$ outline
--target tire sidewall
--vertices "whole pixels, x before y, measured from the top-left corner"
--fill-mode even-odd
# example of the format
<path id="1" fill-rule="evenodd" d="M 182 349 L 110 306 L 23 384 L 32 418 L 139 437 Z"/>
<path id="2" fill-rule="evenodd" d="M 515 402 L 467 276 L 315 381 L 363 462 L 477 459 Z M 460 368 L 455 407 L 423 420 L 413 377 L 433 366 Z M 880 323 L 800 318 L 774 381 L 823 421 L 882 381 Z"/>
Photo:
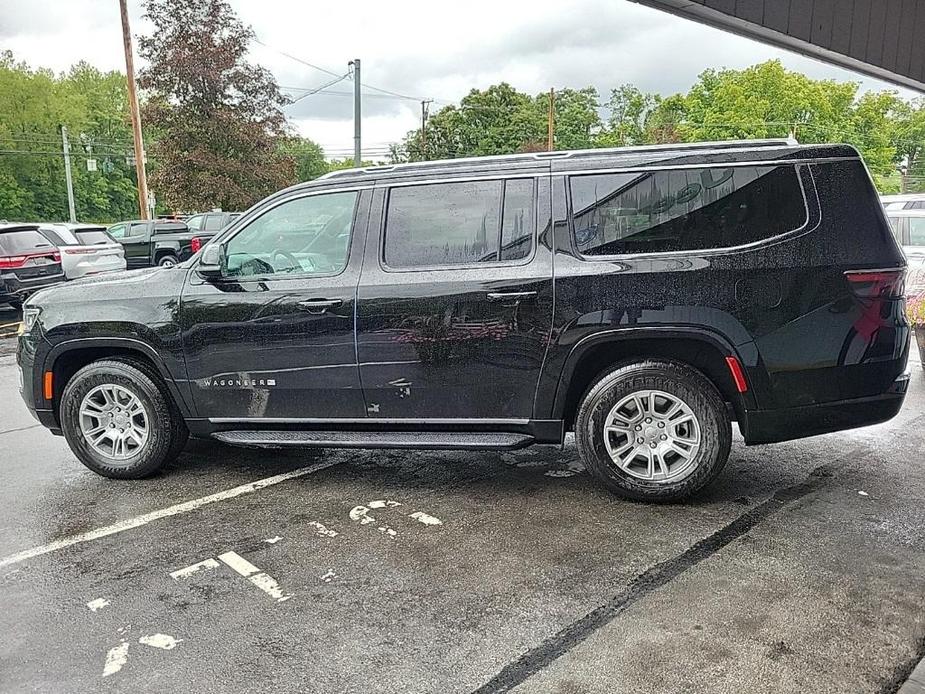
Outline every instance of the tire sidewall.
<path id="1" fill-rule="evenodd" d="M 77 373 L 69 382 L 62 395 L 60 418 L 65 439 L 73 452 L 90 469 L 105 476 L 123 479 L 133 479 L 151 474 L 161 466 L 171 445 L 170 412 L 161 392 L 148 376 L 134 367 L 116 362 L 89 365 Z M 94 450 L 81 431 L 79 411 L 84 396 L 98 386 L 107 384 L 118 385 L 134 394 L 141 402 L 145 409 L 148 421 L 148 439 L 139 451 L 117 464 L 112 462 Z"/>
<path id="2" fill-rule="evenodd" d="M 180 263 L 177 258 L 171 255 L 165 255 L 160 258 L 157 263 L 159 267 L 173 267 Z"/>
<path id="3" fill-rule="evenodd" d="M 672 362 L 631 364 L 617 368 L 600 379 L 586 395 L 576 420 L 576 438 L 589 471 L 613 491 L 623 496 L 637 500 L 672 501 L 689 496 L 706 485 L 719 474 L 728 457 L 731 440 L 731 425 L 726 415 L 724 402 L 712 384 L 697 371 Z M 687 404 L 697 418 L 701 434 L 701 442 L 695 461 L 695 468 L 687 475 L 675 481 L 658 482 L 639 479 L 620 469 L 612 460 L 605 445 L 603 431 L 606 418 L 614 406 L 629 394 L 642 390 L 660 390 L 679 398 Z"/>

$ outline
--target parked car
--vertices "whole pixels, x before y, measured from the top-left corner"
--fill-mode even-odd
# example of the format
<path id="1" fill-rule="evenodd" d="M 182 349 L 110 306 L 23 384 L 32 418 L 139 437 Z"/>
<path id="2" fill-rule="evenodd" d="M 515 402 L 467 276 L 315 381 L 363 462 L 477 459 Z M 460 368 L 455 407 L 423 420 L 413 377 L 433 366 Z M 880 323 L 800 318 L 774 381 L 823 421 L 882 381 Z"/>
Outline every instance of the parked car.
<path id="1" fill-rule="evenodd" d="M 124 247 L 108 234 L 105 227 L 96 225 L 62 223 L 41 225 L 38 230 L 48 241 L 57 247 L 61 256 L 61 263 L 66 279 L 72 280 L 87 276 L 107 272 L 126 270 Z"/>
<path id="2" fill-rule="evenodd" d="M 859 153 L 846 145 L 802 145 L 776 140 L 515 155 L 342 171 L 284 190 L 254 206 L 179 271 L 154 270 L 124 278 L 98 278 L 44 293 L 25 308 L 34 318 L 18 346 L 25 402 L 45 426 L 63 435 L 78 458 L 101 475 L 126 479 L 149 475 L 177 456 L 190 433 L 242 446 L 515 449 L 535 443 L 558 444 L 572 430 L 589 473 L 617 494 L 635 499 L 668 500 L 689 496 L 718 476 L 729 454 L 734 420 L 748 445 L 775 442 L 883 422 L 898 413 L 908 386 L 909 327 L 903 312 L 904 261 Z"/>
<path id="3" fill-rule="evenodd" d="M 215 232 L 221 231 L 242 214 L 239 212 L 230 212 L 214 211 L 207 213 L 203 213 L 189 216 L 185 221 L 190 229 L 194 231 Z"/>
<path id="4" fill-rule="evenodd" d="M 906 283 L 906 296 L 917 296 L 925 292 L 925 208 L 919 209 L 894 209 L 887 209 L 887 215 L 896 241 L 901 245 L 909 266 Z"/>
<path id="5" fill-rule="evenodd" d="M 51 286 L 64 280 L 60 255 L 56 248 L 38 231 L 38 225 L 28 224 L 7 223 L 0 225 L 0 304 L 6 303 L 17 309 L 34 291 Z"/>
<path id="6" fill-rule="evenodd" d="M 130 269 L 154 266 L 171 267 L 186 260 L 196 253 L 216 232 L 190 230 L 184 222 L 175 222 L 159 220 L 136 220 L 119 223 L 108 228 L 108 233 L 124 246 L 127 265 Z"/>
<path id="7" fill-rule="evenodd" d="M 884 195 L 880 197 L 881 203 L 887 211 L 898 210 L 925 210 L 925 194 L 917 193 L 913 194 Z"/>

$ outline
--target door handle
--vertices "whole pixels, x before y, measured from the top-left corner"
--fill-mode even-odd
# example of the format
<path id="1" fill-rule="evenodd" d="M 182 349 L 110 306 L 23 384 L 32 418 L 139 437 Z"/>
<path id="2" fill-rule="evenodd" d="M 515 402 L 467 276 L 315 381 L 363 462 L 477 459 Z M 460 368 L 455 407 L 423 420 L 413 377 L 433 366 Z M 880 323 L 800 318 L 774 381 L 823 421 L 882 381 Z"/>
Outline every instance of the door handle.
<path id="1" fill-rule="evenodd" d="M 523 291 L 519 292 L 490 292 L 487 294 L 487 298 L 492 301 L 517 300 L 522 300 L 535 298 L 539 293 L 536 291 Z"/>
<path id="2" fill-rule="evenodd" d="M 339 299 L 311 299 L 297 302 L 297 306 L 301 309 L 313 314 L 321 314 L 330 309 L 339 307 L 343 304 L 343 300 Z"/>

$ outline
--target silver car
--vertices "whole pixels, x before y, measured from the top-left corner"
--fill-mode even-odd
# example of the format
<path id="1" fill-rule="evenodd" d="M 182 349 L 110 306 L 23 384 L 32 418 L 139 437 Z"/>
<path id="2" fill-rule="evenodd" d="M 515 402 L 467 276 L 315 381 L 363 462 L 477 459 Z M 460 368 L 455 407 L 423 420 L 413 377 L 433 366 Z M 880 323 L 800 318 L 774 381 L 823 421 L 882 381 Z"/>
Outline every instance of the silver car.
<path id="1" fill-rule="evenodd" d="M 908 263 L 906 282 L 906 295 L 915 296 L 925 293 L 925 209 L 910 208 L 906 209 L 886 208 L 886 213 L 897 242 L 901 245 Z"/>
<path id="2" fill-rule="evenodd" d="M 63 223 L 59 224 L 44 224 L 39 227 L 39 232 L 60 250 L 61 262 L 66 279 L 71 280 L 86 276 L 108 272 L 126 270 L 126 262 L 123 246 L 110 236 L 104 227 L 95 225 Z"/>

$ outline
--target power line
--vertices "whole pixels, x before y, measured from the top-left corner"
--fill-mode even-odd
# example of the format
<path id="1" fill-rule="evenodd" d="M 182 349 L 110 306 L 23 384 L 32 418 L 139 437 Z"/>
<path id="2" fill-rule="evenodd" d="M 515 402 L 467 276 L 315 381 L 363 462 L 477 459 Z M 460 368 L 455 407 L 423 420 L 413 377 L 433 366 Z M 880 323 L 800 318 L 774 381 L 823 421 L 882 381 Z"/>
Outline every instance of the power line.
<path id="1" fill-rule="evenodd" d="M 294 99 L 284 106 L 290 106 L 307 97 L 322 91 L 326 88 L 342 81 L 348 77 L 350 73 L 346 73 L 312 90 L 310 90 Z"/>

